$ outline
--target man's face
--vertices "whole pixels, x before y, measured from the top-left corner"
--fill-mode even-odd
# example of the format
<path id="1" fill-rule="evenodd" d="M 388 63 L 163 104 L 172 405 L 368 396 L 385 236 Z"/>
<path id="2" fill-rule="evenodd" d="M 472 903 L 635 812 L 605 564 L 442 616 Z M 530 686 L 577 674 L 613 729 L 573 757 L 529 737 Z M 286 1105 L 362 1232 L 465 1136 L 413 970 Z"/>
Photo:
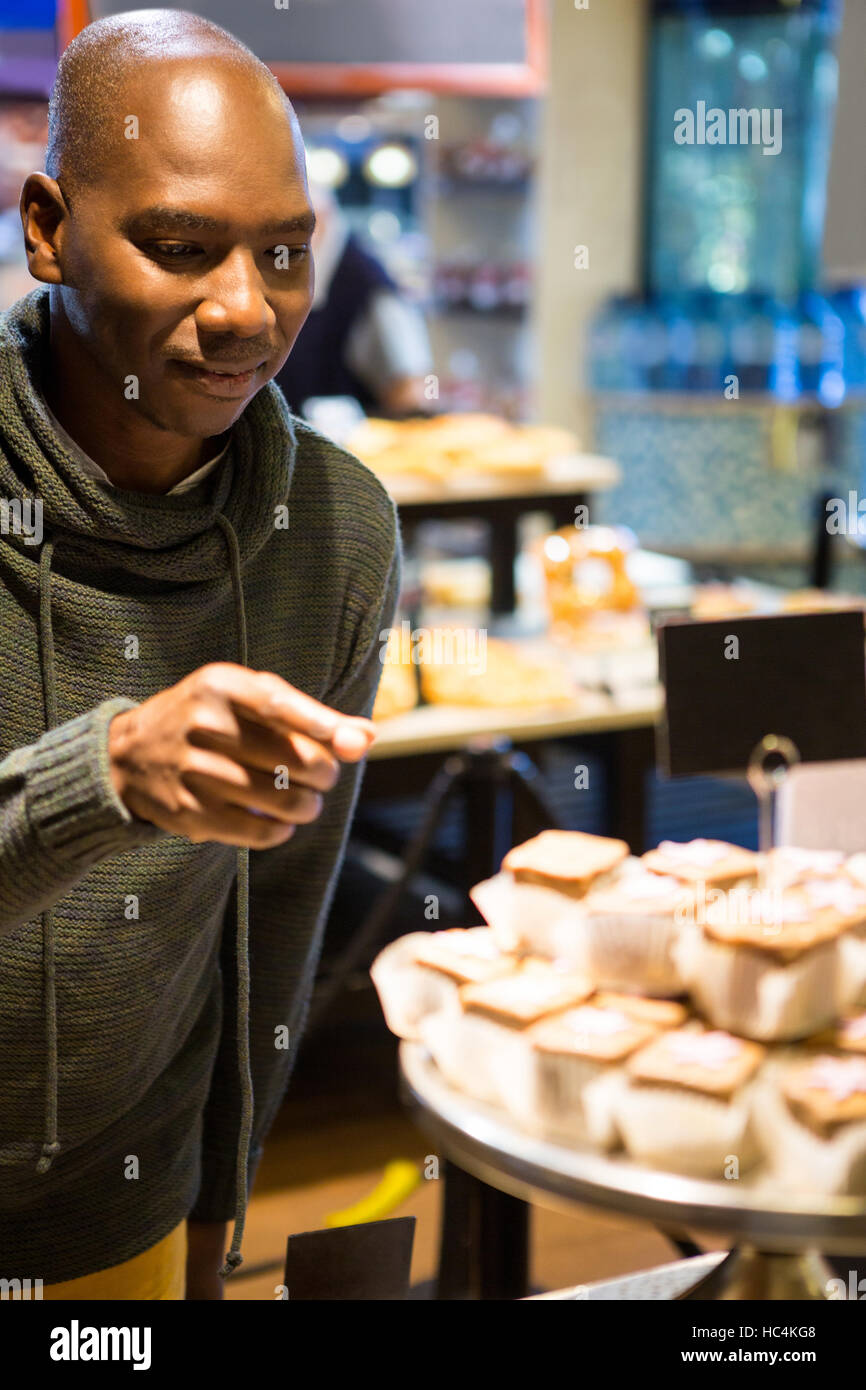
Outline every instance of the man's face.
<path id="1" fill-rule="evenodd" d="M 138 119 L 137 138 L 116 140 L 102 178 L 74 198 L 62 249 L 63 307 L 77 337 L 126 402 L 153 423 L 176 434 L 203 438 L 222 433 L 237 419 L 250 399 L 282 367 L 309 311 L 313 292 L 313 264 L 310 249 L 313 215 L 306 186 L 303 152 L 277 96 L 219 61 L 207 69 L 178 60 L 148 69 L 148 80 L 126 95 L 127 111 Z M 120 129 L 136 129 L 124 112 L 117 115 Z"/>

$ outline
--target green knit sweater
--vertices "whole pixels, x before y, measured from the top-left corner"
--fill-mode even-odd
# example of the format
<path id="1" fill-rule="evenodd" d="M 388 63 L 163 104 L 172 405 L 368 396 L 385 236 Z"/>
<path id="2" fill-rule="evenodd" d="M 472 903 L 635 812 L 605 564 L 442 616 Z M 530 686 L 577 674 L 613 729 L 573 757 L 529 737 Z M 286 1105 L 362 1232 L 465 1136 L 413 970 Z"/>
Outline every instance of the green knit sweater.
<path id="1" fill-rule="evenodd" d="M 42 391 L 49 335 L 48 291 L 40 287 L 0 317 L 0 940 L 0 1276 L 62 1281 L 112 1266 L 149 1248 L 189 1214 L 206 1221 L 242 1216 L 247 1184 L 287 1085 L 306 1014 L 326 917 L 359 786 L 359 768 L 346 765 L 319 818 L 280 848 L 247 854 L 216 843 L 196 844 L 133 819 L 114 793 L 107 764 L 109 720 L 208 662 L 230 660 L 277 673 L 308 694 L 346 713 L 369 715 L 380 674 L 381 634 L 392 622 L 401 571 L 395 507 L 378 480 L 357 461 L 290 414 L 273 383 L 260 390 L 233 428 L 229 452 L 207 479 L 185 494 L 156 496 L 112 489 L 82 474 L 50 424 Z M 42 503 L 42 535 L 15 534 L 16 508 L 30 498 Z"/>

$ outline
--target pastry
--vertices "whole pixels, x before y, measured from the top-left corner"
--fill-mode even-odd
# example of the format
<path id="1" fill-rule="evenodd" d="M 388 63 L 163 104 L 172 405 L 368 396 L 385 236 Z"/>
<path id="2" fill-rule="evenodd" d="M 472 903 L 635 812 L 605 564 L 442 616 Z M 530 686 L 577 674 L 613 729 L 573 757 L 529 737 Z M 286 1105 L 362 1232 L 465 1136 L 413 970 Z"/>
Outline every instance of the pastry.
<path id="1" fill-rule="evenodd" d="M 584 967 L 601 987 L 663 996 L 680 993 L 684 986 L 675 950 L 685 922 L 690 922 L 694 915 L 695 889 L 675 878 L 648 872 L 639 862 L 635 868 L 621 873 L 602 885 L 594 885 L 583 901 L 584 914 L 582 926 Z"/>
<path id="2" fill-rule="evenodd" d="M 440 1070 L 452 1085 L 477 1099 L 503 1106 L 513 1088 L 515 1075 L 526 1062 L 525 1029 L 546 1014 L 580 1003 L 592 992 L 592 982 L 577 973 L 560 970 L 548 962 L 533 961 L 506 978 L 462 986 L 445 1009 L 427 1016 L 420 1025 L 420 1035 Z"/>
<path id="3" fill-rule="evenodd" d="M 836 1195 L 866 1195 L 866 1057 L 820 1055 L 792 1063 L 781 1061 L 769 1070 L 755 1096 L 755 1120 L 767 1154 L 772 1185 L 783 1190 Z"/>
<path id="4" fill-rule="evenodd" d="M 448 704 L 492 707 L 573 705 L 578 697 L 577 687 L 563 664 L 555 659 L 543 660 L 525 655 L 514 645 L 504 640 L 488 638 L 481 657 L 477 661 L 438 659 L 435 652 L 441 650 L 448 654 L 451 649 L 443 635 L 448 629 L 432 629 L 426 647 L 419 654 L 421 688 L 426 701 L 433 704 Z"/>
<path id="5" fill-rule="evenodd" d="M 582 905 L 577 899 L 552 887 L 530 882 L 516 882 L 512 873 L 502 872 L 473 886 L 470 890 L 470 898 L 490 928 L 495 940 L 502 950 L 522 955 L 535 954 L 553 959 L 559 958 L 580 969 L 583 964 Z"/>
<path id="6" fill-rule="evenodd" d="M 459 986 L 468 982 L 491 979 L 517 969 L 517 962 L 499 951 L 491 932 L 484 927 L 409 934 L 389 944 L 377 955 L 370 972 L 390 1031 L 403 1039 L 418 1040 L 420 1021 L 456 997 Z"/>
<path id="7" fill-rule="evenodd" d="M 598 1007 L 614 1009 L 623 1013 L 637 1022 L 649 1024 L 659 1030 L 682 1027 L 688 1016 L 687 1006 L 674 1000 L 604 991 L 598 991 L 589 1002 Z"/>
<path id="8" fill-rule="evenodd" d="M 819 879 L 838 877 L 843 873 L 845 857 L 841 852 L 826 850 L 809 850 L 788 846 L 771 849 L 763 858 L 764 870 L 767 884 L 788 887 Z"/>
<path id="9" fill-rule="evenodd" d="M 502 869 L 512 874 L 516 882 L 540 884 L 579 899 L 584 895 L 593 879 L 610 871 L 625 860 L 630 851 L 625 841 L 573 831 L 546 830 L 510 850 L 502 860 Z"/>
<path id="10" fill-rule="evenodd" d="M 706 839 L 698 839 L 685 843 L 662 841 L 657 848 L 644 854 L 641 859 L 646 868 L 653 872 L 674 877 L 690 883 L 704 882 L 719 885 L 742 879 L 754 878 L 757 874 L 760 860 L 756 854 L 726 842 Z"/>
<path id="11" fill-rule="evenodd" d="M 710 904 L 696 932 L 681 935 L 676 953 L 681 975 L 698 1008 L 712 1024 L 765 1042 L 800 1039 L 829 1025 L 845 1000 L 839 939 L 845 931 L 862 918 L 866 904 L 855 909 L 852 904 L 826 901 L 839 885 L 815 882 L 771 895 L 769 913 L 742 912 L 741 907 L 767 903 L 767 894 L 741 895 L 737 889 Z"/>
<path id="12" fill-rule="evenodd" d="M 723 1031 L 695 1029 L 690 1026 L 661 1033 L 632 1056 L 627 1064 L 629 1083 L 617 1096 L 614 1107 L 614 1121 L 630 1156 L 641 1162 L 682 1173 L 721 1178 L 739 1176 L 758 1160 L 760 1153 L 751 1117 L 749 1088 L 766 1054 L 762 1047 Z"/>
<path id="13" fill-rule="evenodd" d="M 504 1103 L 516 1120 L 528 1129 L 552 1139 L 588 1141 L 611 1148 L 617 1140 L 612 1114 L 613 1099 L 624 1061 L 658 1033 L 651 1023 L 637 1020 L 625 1011 L 592 1001 L 536 1023 L 526 1033 L 526 1047 L 512 1070 Z"/>

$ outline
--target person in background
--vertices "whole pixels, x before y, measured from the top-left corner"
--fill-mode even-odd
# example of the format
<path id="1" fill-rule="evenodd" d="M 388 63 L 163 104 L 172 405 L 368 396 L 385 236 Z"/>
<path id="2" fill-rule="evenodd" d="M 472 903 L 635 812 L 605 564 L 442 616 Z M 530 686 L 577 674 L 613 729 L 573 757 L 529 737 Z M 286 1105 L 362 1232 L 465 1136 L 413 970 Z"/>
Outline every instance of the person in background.
<path id="1" fill-rule="evenodd" d="M 368 413 L 399 417 L 430 411 L 425 394 L 425 378 L 432 370 L 432 357 L 424 317 L 403 295 L 382 265 L 364 249 L 351 230 L 330 188 L 310 182 L 310 194 L 318 221 L 311 241 L 315 265 L 315 290 L 312 308 L 291 355 L 276 378 L 293 413 L 299 414 L 308 398 L 324 396 L 353 396 Z"/>

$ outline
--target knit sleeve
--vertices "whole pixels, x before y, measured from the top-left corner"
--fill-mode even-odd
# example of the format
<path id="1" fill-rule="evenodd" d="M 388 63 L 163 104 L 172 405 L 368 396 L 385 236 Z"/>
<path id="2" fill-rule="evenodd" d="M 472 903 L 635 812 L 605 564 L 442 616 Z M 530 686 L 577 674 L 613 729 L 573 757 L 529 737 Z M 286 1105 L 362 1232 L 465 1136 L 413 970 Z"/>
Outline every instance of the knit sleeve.
<path id="1" fill-rule="evenodd" d="M 108 752 L 108 728 L 115 715 L 136 706 L 132 701 L 120 698 L 106 701 L 85 714 L 48 731 L 36 743 L 16 750 L 0 763 L 0 936 L 35 919 L 79 882 L 93 865 L 163 834 L 157 827 L 135 820 L 116 794 L 110 775 Z"/>
<path id="2" fill-rule="evenodd" d="M 339 783 L 327 794 L 321 815 L 315 823 L 300 827 L 287 845 L 250 855 L 250 1049 L 254 1099 L 254 1119 L 249 1168 L 251 1185 L 265 1139 L 285 1094 L 306 1020 L 325 925 L 345 851 L 364 765 L 343 765 Z M 221 962 L 224 982 L 224 1023 L 203 1124 L 201 1188 L 191 1220 L 226 1221 L 234 1215 L 236 1151 L 240 1106 L 236 1048 L 235 901 L 228 905 L 223 934 Z M 356 635 L 353 660 L 347 672 L 339 674 L 325 701 L 346 714 L 370 716 L 381 672 L 382 631 L 392 624 L 400 590 L 401 558 L 395 518 L 392 547 L 378 593 Z"/>

